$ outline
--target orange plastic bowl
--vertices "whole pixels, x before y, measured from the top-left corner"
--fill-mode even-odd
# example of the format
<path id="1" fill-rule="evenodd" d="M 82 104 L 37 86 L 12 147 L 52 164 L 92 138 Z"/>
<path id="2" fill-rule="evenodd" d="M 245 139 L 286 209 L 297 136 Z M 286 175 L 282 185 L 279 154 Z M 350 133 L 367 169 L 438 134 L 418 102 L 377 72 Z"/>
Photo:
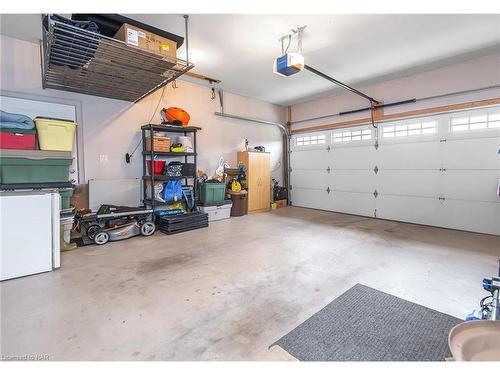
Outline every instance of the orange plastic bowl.
<path id="1" fill-rule="evenodd" d="M 190 120 L 190 116 L 187 112 L 180 108 L 176 107 L 170 107 L 165 110 L 165 115 L 168 122 L 173 122 L 171 123 L 179 122 L 183 125 L 181 126 L 187 126 Z"/>

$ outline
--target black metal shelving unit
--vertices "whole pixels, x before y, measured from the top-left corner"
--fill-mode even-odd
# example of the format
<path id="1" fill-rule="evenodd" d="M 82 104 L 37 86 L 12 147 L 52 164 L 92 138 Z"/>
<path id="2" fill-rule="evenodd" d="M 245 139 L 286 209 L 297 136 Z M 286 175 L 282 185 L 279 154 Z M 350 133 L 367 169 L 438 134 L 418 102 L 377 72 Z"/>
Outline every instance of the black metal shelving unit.
<path id="1" fill-rule="evenodd" d="M 193 126 L 184 127 L 171 125 L 164 125 L 146 124 L 141 127 L 142 133 L 142 143 L 143 147 L 142 151 L 143 159 L 143 202 L 145 206 L 150 207 L 154 210 L 156 206 L 163 205 L 166 203 L 152 199 L 147 199 L 148 180 L 149 181 L 151 197 L 154 198 L 154 186 L 155 182 L 160 181 L 165 182 L 171 180 L 184 180 L 183 186 L 188 186 L 193 188 L 193 193 L 196 198 L 197 194 L 196 178 L 197 164 L 197 144 L 196 137 L 197 133 L 201 128 Z M 151 174 L 147 174 L 147 160 L 155 161 L 155 157 L 172 158 L 184 157 L 184 163 L 188 163 L 188 158 L 193 158 L 193 162 L 195 166 L 193 175 L 185 176 L 171 177 L 163 175 L 154 176 L 154 163 L 151 163 Z M 193 152 L 163 152 L 154 150 L 154 133 L 179 133 L 185 136 L 192 134 L 193 148 Z M 150 151 L 147 151 L 145 146 L 146 138 L 149 134 L 150 138 Z M 189 178 L 193 180 L 192 185 L 188 183 Z"/>

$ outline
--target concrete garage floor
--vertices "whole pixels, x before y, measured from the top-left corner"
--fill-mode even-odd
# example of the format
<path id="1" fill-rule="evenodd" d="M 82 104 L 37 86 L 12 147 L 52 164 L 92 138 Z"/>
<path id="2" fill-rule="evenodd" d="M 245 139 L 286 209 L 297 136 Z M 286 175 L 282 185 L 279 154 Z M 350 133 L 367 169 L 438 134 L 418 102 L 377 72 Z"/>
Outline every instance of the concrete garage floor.
<path id="1" fill-rule="evenodd" d="M 63 254 L 61 270 L 1 283 L 1 355 L 48 354 L 52 360 L 256 360 L 269 358 L 268 346 L 354 285 L 360 283 L 443 312 L 462 318 L 477 306 L 479 299 L 486 294 L 481 289 L 482 278 L 494 274 L 497 259 L 500 255 L 500 237 L 476 234 L 305 209 L 288 207 L 280 210 L 211 223 L 209 228 L 171 236 L 158 233 L 150 238 L 136 238 L 99 247 L 91 246 Z"/>

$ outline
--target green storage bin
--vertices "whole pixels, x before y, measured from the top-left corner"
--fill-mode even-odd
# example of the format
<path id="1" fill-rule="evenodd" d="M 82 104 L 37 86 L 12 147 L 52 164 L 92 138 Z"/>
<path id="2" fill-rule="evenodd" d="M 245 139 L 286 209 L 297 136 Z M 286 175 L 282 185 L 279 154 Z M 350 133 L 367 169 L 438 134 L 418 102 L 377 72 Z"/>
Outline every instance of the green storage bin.
<path id="1" fill-rule="evenodd" d="M 28 183 L 65 182 L 69 181 L 69 169 L 72 162 L 71 152 L 53 152 L 29 150 L 1 150 L 0 155 L 0 183 L 5 184 Z"/>
<path id="2" fill-rule="evenodd" d="M 225 183 L 203 183 L 201 186 L 200 197 L 200 201 L 205 204 L 215 202 L 220 202 L 225 200 Z"/>
<path id="3" fill-rule="evenodd" d="M 61 200 L 61 206 L 60 208 L 61 210 L 70 208 L 70 200 L 73 194 L 73 188 L 66 188 L 64 189 L 59 189 L 59 192 Z"/>

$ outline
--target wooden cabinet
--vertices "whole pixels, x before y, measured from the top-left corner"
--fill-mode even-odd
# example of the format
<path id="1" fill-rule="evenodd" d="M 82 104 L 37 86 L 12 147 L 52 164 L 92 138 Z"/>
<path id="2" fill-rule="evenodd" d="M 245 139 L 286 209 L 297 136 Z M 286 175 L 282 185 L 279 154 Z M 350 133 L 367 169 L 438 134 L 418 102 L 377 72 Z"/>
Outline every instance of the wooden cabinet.
<path id="1" fill-rule="evenodd" d="M 247 201 L 248 207 L 248 212 L 255 212 L 269 210 L 271 197 L 270 191 L 271 187 L 270 156 L 269 152 L 260 152 L 247 151 L 243 152 L 238 152 L 238 162 L 244 163 L 246 171 L 248 190 L 248 197 Z"/>

